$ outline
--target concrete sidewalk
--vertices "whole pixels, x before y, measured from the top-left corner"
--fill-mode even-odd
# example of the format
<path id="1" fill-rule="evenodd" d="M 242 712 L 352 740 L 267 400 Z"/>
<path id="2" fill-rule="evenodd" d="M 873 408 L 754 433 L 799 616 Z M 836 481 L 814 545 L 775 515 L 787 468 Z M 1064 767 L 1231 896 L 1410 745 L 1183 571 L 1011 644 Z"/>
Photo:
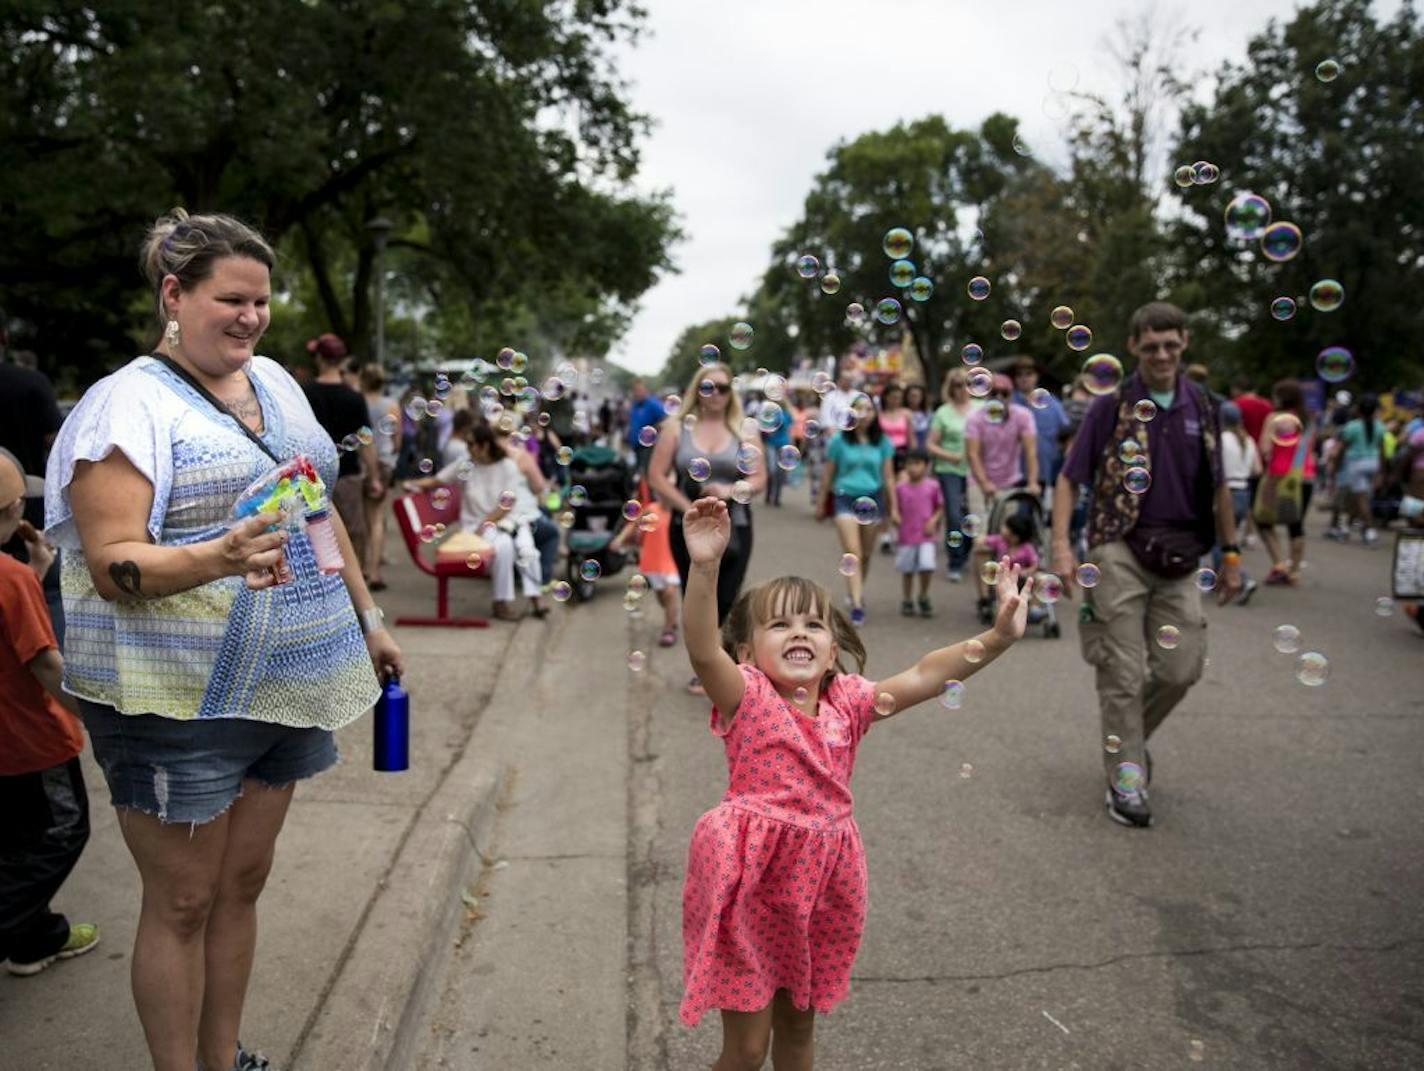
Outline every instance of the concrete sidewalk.
<path id="1" fill-rule="evenodd" d="M 515 649 L 533 651 L 549 626 L 531 618 L 515 626 L 494 622 L 488 630 L 395 629 L 408 663 L 405 683 L 412 696 L 412 770 L 397 775 L 371 771 L 371 721 L 365 717 L 338 734 L 342 765 L 298 787 L 259 912 L 260 937 L 241 1039 L 283 1069 L 381 1068 L 407 1065 L 411 1030 L 422 1014 L 431 971 L 443 965 L 465 871 L 484 848 L 503 776 L 499 759 L 467 746 Z M 141 897 L 138 876 L 121 837 L 101 774 L 85 752 L 93 831 L 84 855 L 54 903 L 73 920 L 99 923 L 104 943 L 93 953 L 25 980 L 0 972 L 0 1027 L 4 1067 L 51 1070 L 150 1066 L 130 992 L 129 965 Z M 397 541 L 390 549 L 389 589 L 378 600 L 389 615 L 430 612 L 435 583 L 415 570 Z M 490 588 L 480 582 L 452 585 L 453 613 L 479 614 L 487 611 Z"/>

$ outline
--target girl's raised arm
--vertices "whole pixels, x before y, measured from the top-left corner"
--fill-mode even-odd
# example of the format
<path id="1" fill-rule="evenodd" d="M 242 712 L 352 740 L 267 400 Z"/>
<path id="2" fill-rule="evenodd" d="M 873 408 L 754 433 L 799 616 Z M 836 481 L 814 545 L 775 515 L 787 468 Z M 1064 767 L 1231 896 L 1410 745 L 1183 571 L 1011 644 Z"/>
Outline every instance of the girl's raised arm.
<path id="1" fill-rule="evenodd" d="M 700 498 L 684 513 L 683 524 L 684 539 L 691 562 L 686 590 L 683 596 L 683 625 L 684 641 L 692 667 L 704 689 L 726 721 L 730 721 L 742 698 L 745 682 L 736 664 L 721 646 L 717 615 L 716 592 L 720 561 L 730 539 L 730 519 L 725 502 L 712 498 Z"/>
<path id="2" fill-rule="evenodd" d="M 993 628 L 969 640 L 931 651 L 909 668 L 877 684 L 875 694 L 888 693 L 894 700 L 894 714 L 939 695 L 946 682 L 952 680 L 963 681 L 985 667 L 1009 649 L 1026 632 L 1028 595 L 1019 591 L 1021 569 L 1006 557 L 1001 560 L 997 583 L 1000 593 L 998 614 Z M 965 654 L 976 643 L 981 656 L 972 661 Z"/>

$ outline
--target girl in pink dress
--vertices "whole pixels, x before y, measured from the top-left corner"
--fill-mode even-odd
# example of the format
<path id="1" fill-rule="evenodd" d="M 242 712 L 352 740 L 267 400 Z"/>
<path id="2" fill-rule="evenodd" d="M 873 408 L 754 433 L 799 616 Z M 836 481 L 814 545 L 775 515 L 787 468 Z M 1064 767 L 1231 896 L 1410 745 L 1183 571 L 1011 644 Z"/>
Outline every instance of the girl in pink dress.
<path id="1" fill-rule="evenodd" d="M 867 905 L 865 861 L 849 787 L 857 747 L 869 726 L 931 698 L 988 665 L 1024 634 L 1028 600 L 1019 595 L 1020 568 L 1004 559 L 1000 584 L 1005 593 L 994 627 L 970 641 L 934 650 L 908 669 L 878 684 L 843 669 L 842 655 L 862 671 L 866 654 L 858 634 L 824 588 L 800 577 L 783 577 L 741 594 L 718 635 L 716 600 L 718 566 L 731 534 L 726 503 L 703 497 L 684 514 L 684 535 L 691 563 L 684 599 L 684 639 L 693 668 L 713 702 L 711 731 L 724 740 L 730 781 L 721 803 L 699 819 L 690 844 L 683 901 L 684 985 L 681 1019 L 691 1026 L 711 1007 L 722 1011 L 723 1049 L 713 1071 L 760 1069 L 770 1048 L 777 1071 L 811 1068 L 814 1012 L 827 1012 L 846 996 Z"/>

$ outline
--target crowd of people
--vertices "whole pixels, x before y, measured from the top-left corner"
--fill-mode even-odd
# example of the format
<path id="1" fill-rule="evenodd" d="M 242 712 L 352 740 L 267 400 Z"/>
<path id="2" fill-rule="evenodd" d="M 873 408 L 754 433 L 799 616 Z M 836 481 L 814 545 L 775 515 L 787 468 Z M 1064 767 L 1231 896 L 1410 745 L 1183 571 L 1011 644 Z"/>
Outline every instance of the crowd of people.
<path id="1" fill-rule="evenodd" d="M 92 386 L 64 421 L 43 376 L 0 360 L 0 639 L 0 796 L 10 817 L 0 849 L 0 953 L 19 976 L 93 949 L 101 934 L 49 907 L 88 838 L 88 800 L 79 761 L 86 729 L 144 890 L 132 967 L 134 1000 L 156 1068 L 253 1071 L 268 1064 L 237 1037 L 254 948 L 255 913 L 294 786 L 337 761 L 333 731 L 363 715 L 404 660 L 374 599 L 386 586 L 393 495 L 459 496 L 458 523 L 442 543 L 490 578 L 493 618 L 544 617 L 574 582 L 633 554 L 664 612 L 659 644 L 685 643 L 694 675 L 686 686 L 713 701 L 712 727 L 728 746 L 729 798 L 698 825 L 688 863 L 685 1021 L 722 1009 L 725 1067 L 759 1066 L 770 1040 L 809 1067 L 810 1013 L 842 1000 L 864 917 L 864 860 L 848 805 L 855 746 L 870 726 L 938 694 L 999 657 L 1058 598 L 1078 596 L 1077 634 L 1099 694 L 1106 814 L 1124 826 L 1151 826 L 1149 739 L 1199 678 L 1207 654 L 1202 595 L 1246 607 L 1261 583 L 1288 589 L 1302 582 L 1312 501 L 1331 515 L 1325 538 L 1372 547 L 1391 522 L 1424 530 L 1424 412 L 1282 379 L 1265 398 L 1243 379 L 1218 396 L 1203 367 L 1184 363 L 1191 336 L 1183 310 L 1154 301 L 1128 323 L 1131 375 L 1077 377 L 1055 394 L 1032 358 L 951 368 L 937 389 L 867 375 L 852 358 L 801 376 L 738 374 L 714 354 L 675 392 L 633 379 L 626 398 L 561 367 L 537 390 L 501 361 L 500 384 L 441 375 L 398 394 L 380 366 L 356 361 L 334 333 L 313 338 L 304 381 L 255 350 L 270 318 L 271 247 L 240 220 L 176 212 L 155 222 L 143 252 L 158 338 L 152 349 Z M 863 678 L 873 560 L 892 553 L 902 615 L 933 617 L 937 576 L 974 604 L 985 631 L 874 685 Z M 794 576 L 746 590 L 757 510 L 778 508 L 797 486 L 838 543 L 844 598 Z M 303 527 L 276 513 L 234 519 L 231 505 L 253 479 L 295 455 L 308 458 L 328 492 L 336 566 L 319 543 L 316 506 Z M 782 896 L 792 873 L 815 873 L 830 900 L 770 936 L 738 915 L 747 905 L 725 862 L 754 856 L 766 896 Z M 614 473 L 612 511 L 591 502 L 579 472 Z M 1245 554 L 1257 544 L 1267 556 L 1263 582 L 1246 575 Z M 771 941 L 747 966 L 739 941 Z"/>

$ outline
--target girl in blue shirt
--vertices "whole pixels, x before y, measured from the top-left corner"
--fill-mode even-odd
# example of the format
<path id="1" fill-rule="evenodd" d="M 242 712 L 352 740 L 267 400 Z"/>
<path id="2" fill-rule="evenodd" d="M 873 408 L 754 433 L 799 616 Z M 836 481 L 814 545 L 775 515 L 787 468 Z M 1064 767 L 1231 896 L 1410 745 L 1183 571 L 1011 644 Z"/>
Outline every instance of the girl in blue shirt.
<path id="1" fill-rule="evenodd" d="M 882 432 L 876 410 L 870 400 L 861 394 L 851 408 L 856 418 L 853 427 L 836 435 L 828 446 L 825 491 L 821 516 L 833 516 L 844 554 L 841 571 L 846 578 L 852 623 L 858 627 L 865 623 L 864 584 L 879 532 L 887 518 L 893 528 L 899 525 L 898 505 L 896 501 L 892 443 Z"/>

